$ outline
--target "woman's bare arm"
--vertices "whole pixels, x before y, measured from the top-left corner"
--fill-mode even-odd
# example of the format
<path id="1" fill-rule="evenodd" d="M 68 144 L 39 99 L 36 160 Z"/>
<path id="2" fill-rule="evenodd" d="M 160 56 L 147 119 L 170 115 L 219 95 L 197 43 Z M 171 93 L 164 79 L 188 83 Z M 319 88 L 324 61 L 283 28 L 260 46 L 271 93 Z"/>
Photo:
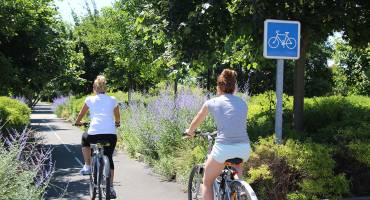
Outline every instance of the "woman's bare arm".
<path id="1" fill-rule="evenodd" d="M 117 106 L 114 108 L 114 112 L 115 122 L 116 124 L 120 124 L 120 111 L 119 106 Z"/>
<path id="2" fill-rule="evenodd" d="M 195 134 L 194 132 L 197 127 L 203 122 L 206 117 L 208 113 L 208 107 L 205 105 L 203 105 L 199 112 L 197 114 L 192 121 L 188 130 L 187 129 L 187 134 L 191 136 L 194 136 Z"/>
<path id="3" fill-rule="evenodd" d="M 76 120 L 76 124 L 79 125 L 81 124 L 81 121 L 83 117 L 84 117 L 88 110 L 89 109 L 87 105 L 85 104 L 87 103 L 85 103 L 82 108 Z"/>

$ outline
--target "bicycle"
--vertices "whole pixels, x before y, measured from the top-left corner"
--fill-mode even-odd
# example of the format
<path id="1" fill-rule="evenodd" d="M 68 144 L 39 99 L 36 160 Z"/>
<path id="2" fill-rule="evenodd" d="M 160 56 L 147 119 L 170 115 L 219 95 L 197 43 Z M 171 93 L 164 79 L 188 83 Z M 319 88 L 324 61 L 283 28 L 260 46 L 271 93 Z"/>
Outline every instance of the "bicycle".
<path id="1" fill-rule="evenodd" d="M 232 165 L 238 165 L 244 161 L 240 158 L 234 158 L 226 161 L 224 170 L 221 173 L 216 179 L 213 185 L 214 195 L 214 200 L 258 200 L 257 196 L 250 185 L 246 182 L 237 178 L 237 170 Z M 193 166 L 193 167 L 191 172 L 189 176 L 188 187 L 188 200 L 201 200 L 201 187 L 203 179 L 204 168 L 204 164 L 197 164 Z M 208 139 L 208 151 L 205 160 L 206 161 L 211 152 L 217 133 L 216 131 L 211 133 L 209 132 L 204 133 L 196 132 L 196 136 L 200 136 Z"/>
<path id="2" fill-rule="evenodd" d="M 293 49 L 295 48 L 297 43 L 296 42 L 295 38 L 291 37 L 288 36 L 289 32 L 285 32 L 285 34 L 279 34 L 279 31 L 276 31 L 276 35 L 270 38 L 269 37 L 268 44 L 270 48 L 276 48 L 281 44 L 283 48 L 287 47 L 289 49 Z M 283 39 L 283 40 L 281 39 L 282 37 Z"/>
<path id="3" fill-rule="evenodd" d="M 89 144 L 92 150 L 91 173 L 89 179 L 89 183 L 90 199 L 93 200 L 98 196 L 98 200 L 110 200 L 110 193 L 111 183 L 110 178 L 111 180 L 110 163 L 108 157 L 104 153 L 104 147 L 110 146 L 110 143 L 103 141 L 99 141 L 95 144 Z M 89 127 L 89 123 L 82 123 L 85 129 Z"/>

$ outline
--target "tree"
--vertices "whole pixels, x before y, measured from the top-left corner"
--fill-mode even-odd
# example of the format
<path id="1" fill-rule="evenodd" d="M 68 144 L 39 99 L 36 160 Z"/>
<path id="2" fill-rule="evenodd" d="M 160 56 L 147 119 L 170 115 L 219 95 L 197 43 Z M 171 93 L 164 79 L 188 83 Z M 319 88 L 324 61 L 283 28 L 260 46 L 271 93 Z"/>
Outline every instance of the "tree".
<path id="1" fill-rule="evenodd" d="M 32 106 L 38 101 L 45 86 L 52 79 L 60 72 L 65 65 L 66 57 L 66 53 L 64 49 L 66 43 L 64 26 L 56 19 L 56 10 L 52 5 L 50 0 L 41 1 L 33 0 L 22 0 L 16 1 L 0 0 L 0 22 L 1 26 L 0 31 L 0 64 L 2 67 L 1 71 L 5 72 L 2 76 L 2 83 L 0 87 L 4 95 L 9 95 L 24 96 L 28 100 L 28 104 Z"/>
<path id="2" fill-rule="evenodd" d="M 263 37 L 263 24 L 264 20 L 269 18 L 274 19 L 293 20 L 297 20 L 301 22 L 301 52 L 300 59 L 296 61 L 294 77 L 294 126 L 297 131 L 303 131 L 303 112 L 304 90 L 304 77 L 306 60 L 308 51 L 313 43 L 321 43 L 327 39 L 327 37 L 335 31 L 344 31 L 344 35 L 349 38 L 349 41 L 360 45 L 367 44 L 370 38 L 368 28 L 370 25 L 370 2 L 366 1 L 354 0 L 349 1 L 327 0 L 303 1 L 305 0 L 295 1 L 291 0 L 287 1 L 260 1 L 240 0 L 234 1 L 230 4 L 229 9 L 233 15 L 234 30 L 237 34 L 242 29 L 247 29 L 254 37 L 253 41 L 256 45 L 261 46 Z"/>
<path id="3" fill-rule="evenodd" d="M 366 48 L 362 48 L 350 46 L 350 44 L 344 40 L 337 39 L 334 44 L 333 56 L 335 61 L 336 65 L 334 69 L 335 92 L 339 94 L 346 95 L 354 94 L 361 95 L 370 95 L 370 42 Z"/>

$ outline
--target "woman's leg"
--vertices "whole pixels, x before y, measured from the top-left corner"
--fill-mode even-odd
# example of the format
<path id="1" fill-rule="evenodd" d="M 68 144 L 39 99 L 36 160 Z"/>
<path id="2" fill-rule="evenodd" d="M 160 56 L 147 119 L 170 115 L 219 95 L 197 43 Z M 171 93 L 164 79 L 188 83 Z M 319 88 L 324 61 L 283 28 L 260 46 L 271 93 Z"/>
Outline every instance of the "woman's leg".
<path id="1" fill-rule="evenodd" d="M 114 174 L 114 169 L 111 169 L 111 186 L 113 186 Z"/>
<path id="2" fill-rule="evenodd" d="M 211 157 L 209 157 L 205 165 L 205 168 L 203 180 L 203 200 L 213 200 L 214 198 L 213 184 L 215 180 L 220 174 L 224 168 L 224 163 L 220 163 L 216 161 Z"/>
<path id="3" fill-rule="evenodd" d="M 104 151 L 108 158 L 110 163 L 111 173 L 111 184 L 113 187 L 114 173 L 114 168 L 113 155 L 117 141 L 117 136 L 114 134 L 108 134 L 104 137 L 106 137 L 106 139 L 110 144 L 110 146 L 109 147 L 105 147 Z"/>
<path id="4" fill-rule="evenodd" d="M 82 151 L 84 160 L 86 166 L 90 166 L 91 164 L 91 148 L 89 147 L 82 147 Z"/>
<path id="5" fill-rule="evenodd" d="M 84 160 L 85 167 L 86 166 L 90 166 L 91 164 L 91 153 L 90 142 L 92 141 L 90 141 L 92 136 L 90 136 L 86 133 L 85 132 L 82 136 L 82 143 L 81 141 L 82 147 L 82 152 Z"/>

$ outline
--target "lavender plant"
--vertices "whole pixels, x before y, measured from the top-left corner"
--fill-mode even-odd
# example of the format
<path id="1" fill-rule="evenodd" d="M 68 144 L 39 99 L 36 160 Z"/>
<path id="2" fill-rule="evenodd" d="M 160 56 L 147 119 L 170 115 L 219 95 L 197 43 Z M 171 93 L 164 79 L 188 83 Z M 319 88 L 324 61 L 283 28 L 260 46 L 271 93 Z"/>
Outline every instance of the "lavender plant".
<path id="1" fill-rule="evenodd" d="M 124 126 L 121 130 L 125 146 L 129 153 L 133 156 L 139 156 L 153 165 L 157 172 L 164 174 L 167 178 L 172 179 L 176 173 L 174 166 L 176 162 L 179 152 L 183 152 L 184 148 L 190 151 L 187 142 L 182 139 L 182 134 L 207 98 L 200 90 L 183 87 L 179 91 L 175 99 L 170 90 L 163 90 L 154 98 L 144 104 L 143 102 L 137 101 L 128 105 L 127 109 L 122 111 Z M 207 118 L 208 123 L 203 124 L 209 129 L 215 128 L 213 122 Z"/>
<path id="2" fill-rule="evenodd" d="M 0 185 L 0 195 L 1 199 L 38 199 L 42 198 L 46 188 L 54 172 L 54 165 L 51 154 L 52 150 L 51 148 L 46 148 L 42 145 L 38 143 L 37 139 L 32 131 L 26 127 L 22 132 L 14 132 L 6 137 L 2 136 L 0 139 L 4 143 L 0 148 L 0 154 L 2 154 L 0 158 L 4 167 L 0 167 L 0 178 L 2 183 Z M 12 188 L 20 188 L 14 190 Z M 7 195 L 12 195 L 7 198 Z M 18 196 L 17 198 L 13 197 Z"/>
<path id="3" fill-rule="evenodd" d="M 57 108 L 62 105 L 64 105 L 68 102 L 69 98 L 68 96 L 59 96 L 61 97 L 57 97 L 52 100 L 53 104 L 52 102 L 52 109 L 55 113 L 57 109 Z"/>
<path id="4" fill-rule="evenodd" d="M 27 105 L 27 99 L 25 97 L 21 96 L 14 96 L 11 98 L 18 100 L 18 101 L 23 103 Z"/>

